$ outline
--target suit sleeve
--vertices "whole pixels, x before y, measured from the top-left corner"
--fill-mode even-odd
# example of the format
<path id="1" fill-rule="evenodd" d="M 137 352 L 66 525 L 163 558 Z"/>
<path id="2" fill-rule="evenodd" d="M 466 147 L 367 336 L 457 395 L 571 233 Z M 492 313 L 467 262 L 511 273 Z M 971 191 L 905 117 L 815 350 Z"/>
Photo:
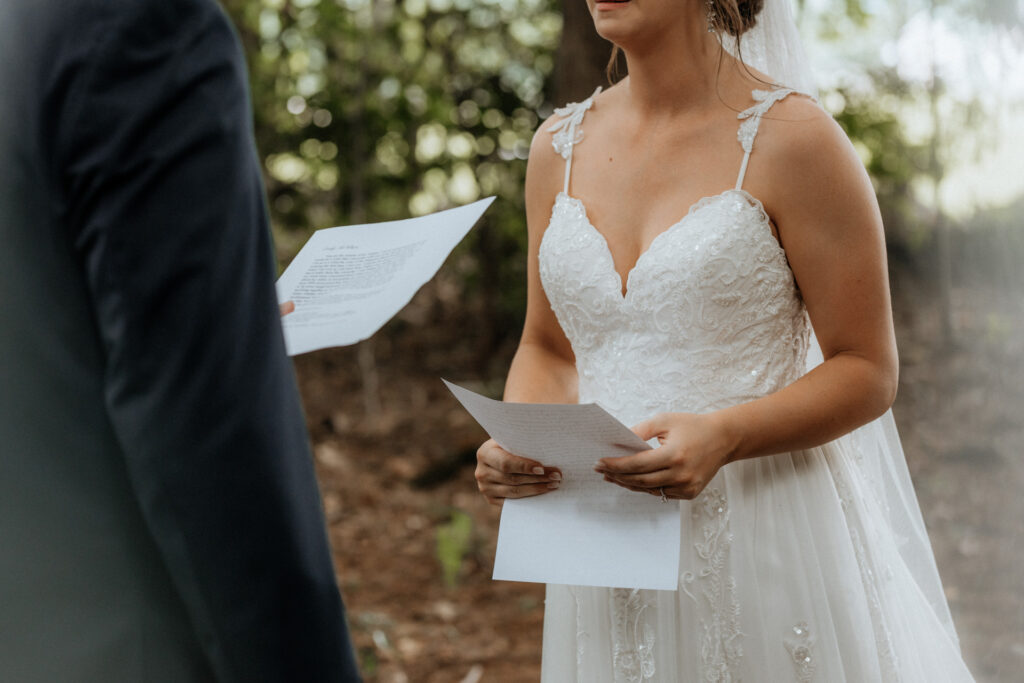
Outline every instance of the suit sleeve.
<path id="1" fill-rule="evenodd" d="M 66 219 L 94 305 L 96 325 L 106 353 L 106 402 L 141 509 L 219 678 L 225 681 L 358 681 L 333 569 L 292 366 L 285 354 L 273 286 L 274 264 L 258 162 L 255 155 L 245 68 L 234 31 L 214 2 L 205 0 L 141 0 L 121 4 L 96 42 L 88 69 L 74 89 L 60 135 Z"/>

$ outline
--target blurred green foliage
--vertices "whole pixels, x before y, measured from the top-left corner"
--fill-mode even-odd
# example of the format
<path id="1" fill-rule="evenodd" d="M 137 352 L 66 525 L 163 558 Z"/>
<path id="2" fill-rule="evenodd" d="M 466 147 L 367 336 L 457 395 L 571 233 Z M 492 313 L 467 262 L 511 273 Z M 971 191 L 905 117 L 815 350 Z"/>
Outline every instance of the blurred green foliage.
<path id="1" fill-rule="evenodd" d="M 900 120 L 899 111 L 901 103 L 908 95 L 907 88 L 889 71 L 878 71 L 872 76 L 886 94 L 880 98 L 877 92 L 866 92 L 852 88 L 840 87 L 821 95 L 821 100 L 851 139 L 872 180 L 883 214 L 889 241 L 910 246 L 920 245 L 928 236 L 921 221 L 914 219 L 919 210 L 912 188 L 913 181 L 927 168 L 929 159 L 926 145 L 910 141 Z"/>
<path id="2" fill-rule="evenodd" d="M 468 514 L 455 508 L 452 512 L 450 520 L 446 523 L 437 527 L 436 534 L 436 555 L 441 565 L 443 579 L 446 586 L 453 587 L 457 585 L 464 558 L 470 549 L 472 540 L 473 520 Z"/>
<path id="3" fill-rule="evenodd" d="M 551 0 L 222 0 L 240 31 L 250 64 L 258 148 L 264 157 L 271 211 L 280 260 L 288 261 L 313 230 L 335 225 L 397 219 L 459 205 L 493 194 L 499 196 L 482 223 L 458 249 L 450 262 L 469 299 L 485 300 L 486 325 L 515 328 L 525 295 L 525 236 L 522 191 L 528 147 L 545 108 L 544 86 L 553 68 L 553 54 L 561 32 L 561 15 Z"/>

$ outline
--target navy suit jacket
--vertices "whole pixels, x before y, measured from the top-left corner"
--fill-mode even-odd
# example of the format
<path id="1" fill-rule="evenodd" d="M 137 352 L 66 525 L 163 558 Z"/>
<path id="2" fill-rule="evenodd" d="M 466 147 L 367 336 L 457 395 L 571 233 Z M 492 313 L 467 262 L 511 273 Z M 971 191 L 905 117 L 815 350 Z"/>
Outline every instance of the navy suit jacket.
<path id="1" fill-rule="evenodd" d="M 214 0 L 3 0 L 0 4 L 0 682 L 354 681 L 358 680 L 332 564 L 293 371 L 284 350 L 273 285 L 275 267 L 252 128 L 245 69 L 236 34 Z"/>

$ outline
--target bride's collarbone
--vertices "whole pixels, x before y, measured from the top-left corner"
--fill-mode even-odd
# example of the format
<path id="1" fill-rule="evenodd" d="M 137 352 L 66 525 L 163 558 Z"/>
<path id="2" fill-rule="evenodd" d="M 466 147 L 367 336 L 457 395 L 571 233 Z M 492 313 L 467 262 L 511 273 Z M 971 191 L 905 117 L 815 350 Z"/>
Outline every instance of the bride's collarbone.
<path id="1" fill-rule="evenodd" d="M 734 188 L 735 178 L 710 170 L 706 175 L 696 174 L 673 175 L 657 178 L 626 174 L 618 178 L 613 174 L 599 174 L 581 178 L 577 184 L 575 174 L 568 193 L 585 207 L 588 219 L 594 227 L 605 236 L 611 247 L 621 247 L 626 254 L 635 251 L 641 251 L 666 229 L 682 220 L 694 207 L 710 198 L 725 194 Z"/>
<path id="2" fill-rule="evenodd" d="M 574 157 L 568 194 L 583 204 L 590 222 L 607 240 L 612 248 L 621 245 L 627 254 L 649 245 L 657 235 L 681 220 L 695 207 L 704 201 L 734 192 L 743 159 L 743 150 L 734 137 L 726 144 L 718 145 L 717 152 L 700 154 L 668 150 L 654 159 L 636 159 L 624 148 L 603 144 L 580 145 Z M 766 171 L 772 166 L 764 154 L 748 167 L 741 193 L 753 198 L 771 215 L 776 202 L 775 184 L 779 181 Z M 778 234 L 773 224 L 772 234 Z"/>
<path id="3" fill-rule="evenodd" d="M 744 153 L 733 137 L 730 141 L 703 143 L 691 145 L 665 145 L 658 149 L 646 145 L 636 148 L 621 142 L 590 139 L 575 150 L 570 185 L 570 194 L 582 200 L 595 215 L 613 215 L 617 212 L 635 219 L 649 218 L 656 224 L 667 215 L 684 211 L 700 198 L 719 193 L 734 186 Z"/>
<path id="4" fill-rule="evenodd" d="M 703 202 L 727 195 L 734 190 L 744 157 L 743 149 L 737 140 L 738 121 L 733 118 L 687 129 L 663 129 L 659 131 L 639 131 L 610 116 L 599 117 L 596 110 L 584 125 L 585 135 L 574 148 L 568 195 L 582 204 L 592 227 L 603 236 L 617 263 L 629 263 L 646 251 L 658 236 L 682 221 L 692 210 Z M 769 164 L 759 157 L 747 170 L 742 191 L 766 208 L 772 205 L 772 179 L 762 174 Z M 778 236 L 774 224 L 770 224 L 772 234 Z M 564 177 L 559 173 L 559 186 Z"/>

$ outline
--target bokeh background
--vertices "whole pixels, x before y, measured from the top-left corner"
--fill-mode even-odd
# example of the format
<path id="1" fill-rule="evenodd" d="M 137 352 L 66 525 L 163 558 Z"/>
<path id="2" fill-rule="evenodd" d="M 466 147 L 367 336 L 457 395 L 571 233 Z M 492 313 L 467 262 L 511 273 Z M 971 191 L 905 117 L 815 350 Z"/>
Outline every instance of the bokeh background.
<path id="1" fill-rule="evenodd" d="M 603 79 L 610 46 L 595 35 L 583 0 L 221 0 L 239 29 L 250 66 L 255 119 L 280 263 L 284 267 L 315 228 L 416 216 L 495 194 L 499 199 L 439 273 L 387 327 L 359 346 L 310 353 L 296 359 L 337 568 L 363 670 L 368 681 L 533 681 L 538 679 L 543 598 L 541 586 L 490 581 L 498 515 L 474 491 L 475 448 L 486 437 L 446 392 L 439 376 L 497 397 L 521 327 L 525 297 L 525 230 L 522 189 L 527 151 L 535 128 L 558 105 L 587 96 Z M 793 6 L 819 78 L 820 102 L 846 129 L 872 176 L 885 219 L 902 373 L 894 412 L 967 659 L 979 681 L 1020 681 L 1024 675 L 1024 458 L 1024 71 L 1024 3 L 1017 0 L 801 0 Z"/>

